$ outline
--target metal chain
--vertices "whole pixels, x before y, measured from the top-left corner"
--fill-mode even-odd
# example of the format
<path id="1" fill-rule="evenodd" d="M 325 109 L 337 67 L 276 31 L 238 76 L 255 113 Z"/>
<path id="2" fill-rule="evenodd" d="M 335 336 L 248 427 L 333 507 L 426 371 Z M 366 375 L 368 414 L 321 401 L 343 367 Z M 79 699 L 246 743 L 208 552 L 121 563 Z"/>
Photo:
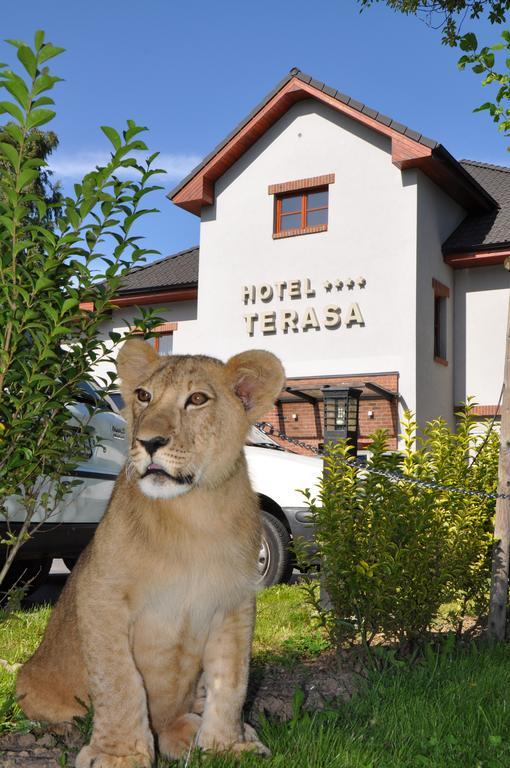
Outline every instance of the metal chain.
<path id="1" fill-rule="evenodd" d="M 473 490 L 445 485 L 405 475 L 387 470 L 373 468 L 369 466 L 360 459 L 342 459 L 343 463 L 362 469 L 371 474 L 384 477 L 394 482 L 401 481 L 423 488 L 445 491 L 470 496 L 475 496 L 483 498 L 498 499 L 510 499 L 510 494 L 477 490 Z M 321 455 L 317 447 L 289 436 L 277 429 L 270 422 L 259 422 L 254 425 L 269 436 L 273 435 L 298 447 L 311 451 L 317 455 Z"/>

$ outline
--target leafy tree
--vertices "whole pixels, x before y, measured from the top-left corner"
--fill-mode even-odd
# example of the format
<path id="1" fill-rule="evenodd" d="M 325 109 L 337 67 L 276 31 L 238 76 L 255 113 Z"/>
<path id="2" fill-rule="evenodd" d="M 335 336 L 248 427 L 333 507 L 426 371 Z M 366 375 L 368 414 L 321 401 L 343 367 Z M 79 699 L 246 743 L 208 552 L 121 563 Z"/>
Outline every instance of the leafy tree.
<path id="1" fill-rule="evenodd" d="M 510 9 L 510 0 L 358 0 L 363 9 L 376 3 L 383 2 L 396 11 L 409 15 L 416 15 L 423 18 L 431 26 L 442 30 L 442 43 L 452 46 L 457 46 L 466 53 L 458 60 L 459 69 L 464 69 L 469 65 L 475 74 L 482 75 L 482 85 L 495 87 L 494 100 L 485 102 L 473 111 L 487 111 L 505 136 L 510 136 L 510 30 L 504 30 L 501 35 L 501 41 L 491 46 L 480 46 L 476 35 L 471 31 L 461 33 L 461 27 L 466 18 L 473 21 L 485 18 L 492 24 L 504 24 Z"/>
<path id="2" fill-rule="evenodd" d="M 162 187 L 154 186 L 154 175 L 163 172 L 152 167 L 157 152 L 141 163 L 134 156 L 148 148 L 139 135 L 146 129 L 129 120 L 122 134 L 107 125 L 101 129 L 113 146 L 108 164 L 86 175 L 70 194 L 54 200 L 44 157 L 56 140 L 40 130 L 55 117 L 50 92 L 60 79 L 51 73 L 47 63 L 64 50 L 45 40 L 43 32 L 38 31 L 33 48 L 18 40 L 7 41 L 15 48 L 24 75 L 0 65 L 0 85 L 7 97 L 0 104 L 0 113 L 9 117 L 0 135 L 0 303 L 0 512 L 7 524 L 7 533 L 1 543 L 8 555 L 0 558 L 0 586 L 20 547 L 36 527 L 49 520 L 70 489 L 60 478 L 71 475 L 87 446 L 87 420 L 72 419 L 68 404 L 75 400 L 81 382 L 92 382 L 91 366 L 111 356 L 111 344 L 121 341 L 119 334 L 110 333 L 110 341 L 100 340 L 99 329 L 111 311 L 111 301 L 125 272 L 153 252 L 142 247 L 132 228 L 151 210 L 144 207 L 147 194 Z M 145 331 L 161 320 L 148 311 L 137 323 Z M 82 312 L 79 302 L 88 302 L 94 310 Z M 131 178 L 118 178 L 127 169 Z"/>
<path id="3" fill-rule="evenodd" d="M 424 19 L 430 26 L 441 29 L 443 34 L 443 43 L 453 46 L 457 46 L 462 38 L 460 31 L 464 19 L 478 20 L 485 17 L 493 24 L 502 24 L 506 20 L 506 15 L 510 8 L 510 0 L 358 0 L 363 8 L 369 7 L 375 3 L 384 2 L 392 9 L 407 15 L 416 15 Z"/>

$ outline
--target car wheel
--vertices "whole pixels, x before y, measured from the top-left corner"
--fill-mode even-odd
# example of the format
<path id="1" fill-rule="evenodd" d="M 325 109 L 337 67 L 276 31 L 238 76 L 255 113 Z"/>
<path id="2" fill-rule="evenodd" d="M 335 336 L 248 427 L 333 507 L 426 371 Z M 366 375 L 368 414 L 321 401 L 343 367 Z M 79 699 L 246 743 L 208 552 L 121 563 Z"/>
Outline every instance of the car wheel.
<path id="1" fill-rule="evenodd" d="M 293 567 L 292 556 L 289 548 L 290 542 L 290 535 L 281 521 L 264 510 L 261 510 L 263 527 L 261 548 L 260 548 L 258 565 L 260 577 L 260 583 L 265 587 L 284 582 L 288 582 L 291 578 Z"/>
<path id="2" fill-rule="evenodd" d="M 35 560 L 15 560 L 10 567 L 4 579 L 0 585 L 0 602 L 5 601 L 6 593 L 12 588 L 25 588 L 25 597 L 34 593 L 46 580 L 49 574 L 52 563 L 52 558 L 43 558 Z"/>

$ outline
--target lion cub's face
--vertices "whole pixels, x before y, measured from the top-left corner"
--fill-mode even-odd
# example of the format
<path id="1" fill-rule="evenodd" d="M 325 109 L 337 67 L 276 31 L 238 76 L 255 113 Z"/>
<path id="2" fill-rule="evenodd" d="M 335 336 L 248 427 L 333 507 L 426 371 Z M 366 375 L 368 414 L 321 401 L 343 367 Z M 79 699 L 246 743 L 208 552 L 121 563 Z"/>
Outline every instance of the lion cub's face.
<path id="1" fill-rule="evenodd" d="M 130 473 L 134 474 L 143 493 L 153 498 L 173 498 L 199 486 L 216 487 L 231 474 L 240 455 L 250 425 L 270 409 L 283 386 L 284 374 L 280 361 L 269 352 L 254 350 L 237 355 L 224 364 L 218 360 L 204 356 L 171 356 L 159 357 L 148 343 L 137 339 L 126 341 L 119 354 L 117 364 L 122 383 L 122 393 L 126 405 L 124 413 L 129 426 L 130 446 L 128 465 Z"/>

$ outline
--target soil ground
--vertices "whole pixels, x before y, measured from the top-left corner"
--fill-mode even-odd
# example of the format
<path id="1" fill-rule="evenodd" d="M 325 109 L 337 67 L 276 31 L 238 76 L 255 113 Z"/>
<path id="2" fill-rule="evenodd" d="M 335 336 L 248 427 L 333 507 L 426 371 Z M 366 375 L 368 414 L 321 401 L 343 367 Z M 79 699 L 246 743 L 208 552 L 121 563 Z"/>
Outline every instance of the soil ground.
<path id="1" fill-rule="evenodd" d="M 359 673 L 361 669 L 353 656 L 338 657 L 334 652 L 325 652 L 316 658 L 291 665 L 273 665 L 255 666 L 252 670 L 245 710 L 245 719 L 255 725 L 260 712 L 284 720 L 292 716 L 292 706 L 295 692 L 298 687 L 304 694 L 303 708 L 309 710 L 321 709 L 328 705 L 339 704 L 352 696 L 360 681 Z M 74 756 L 84 742 L 77 730 L 65 737 L 52 735 L 42 730 L 29 733 L 10 733 L 0 736 L 0 765 L 4 768 L 62 768 L 64 753 L 68 758 L 68 765 L 72 766 Z"/>

